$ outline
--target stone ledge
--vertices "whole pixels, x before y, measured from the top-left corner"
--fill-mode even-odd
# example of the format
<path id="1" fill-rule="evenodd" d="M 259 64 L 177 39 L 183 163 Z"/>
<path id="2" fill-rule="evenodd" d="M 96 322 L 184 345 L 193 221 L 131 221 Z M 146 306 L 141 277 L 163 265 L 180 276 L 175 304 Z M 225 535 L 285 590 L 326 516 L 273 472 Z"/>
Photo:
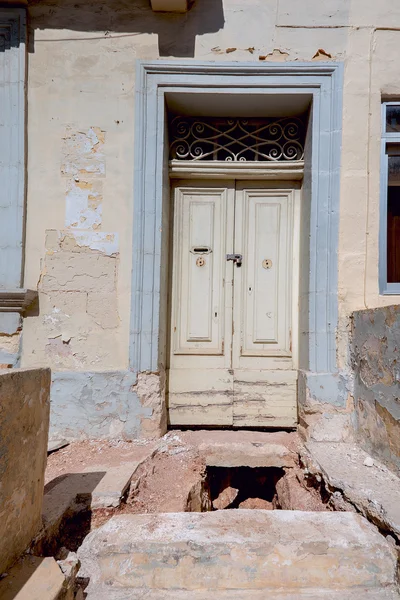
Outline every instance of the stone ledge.
<path id="1" fill-rule="evenodd" d="M 270 593 L 265 590 L 240 590 L 218 591 L 212 589 L 197 591 L 192 589 L 189 596 L 187 590 L 172 590 L 152 591 L 141 589 L 129 591 L 129 600 L 185 600 L 203 600 L 212 598 L 214 600 L 336 600 L 399 600 L 400 596 L 394 586 L 380 590 L 364 588 L 359 588 L 352 590 L 313 589 L 303 590 L 299 589 L 290 591 L 276 590 Z M 106 586 L 95 587 L 87 594 L 87 600 L 127 600 L 126 589 L 119 590 Z"/>
<path id="2" fill-rule="evenodd" d="M 385 466 L 374 459 L 372 467 L 364 464 L 369 455 L 356 445 L 347 443 L 307 442 L 301 456 L 303 462 L 312 475 L 321 476 L 328 487 L 329 491 L 340 490 L 345 500 L 352 505 L 364 516 L 374 523 L 382 530 L 393 534 L 400 541 L 400 479 Z"/>
<path id="3" fill-rule="evenodd" d="M 24 313 L 29 306 L 35 301 L 38 295 L 38 292 L 33 290 L 22 288 L 15 289 L 0 289 L 0 312 Z"/>
<path id="4" fill-rule="evenodd" d="M 115 588 L 125 588 L 126 597 L 131 597 L 127 590 L 147 589 L 153 591 L 185 589 L 189 592 L 212 589 L 217 592 L 243 589 L 272 591 L 324 588 L 340 590 L 372 588 L 378 591 L 396 585 L 397 553 L 390 543 L 364 518 L 355 513 L 245 510 L 231 510 L 200 513 L 171 513 L 118 515 L 88 535 L 78 551 L 81 566 L 80 577 L 90 577 L 88 592 L 96 586 L 112 581 Z"/>

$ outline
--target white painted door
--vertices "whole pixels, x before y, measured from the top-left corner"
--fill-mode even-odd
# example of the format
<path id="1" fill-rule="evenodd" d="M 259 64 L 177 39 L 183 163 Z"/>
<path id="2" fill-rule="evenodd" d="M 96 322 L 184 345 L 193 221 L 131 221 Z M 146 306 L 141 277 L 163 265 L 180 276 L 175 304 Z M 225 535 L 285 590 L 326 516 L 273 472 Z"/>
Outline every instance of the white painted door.
<path id="1" fill-rule="evenodd" d="M 297 423 L 296 389 L 297 384 L 296 357 L 297 290 L 298 272 L 296 260 L 298 243 L 297 229 L 299 209 L 299 191 L 292 188 L 274 187 L 259 183 L 219 182 L 215 185 L 198 182 L 178 182 L 174 187 L 174 214 L 171 331 L 168 391 L 169 417 L 171 425 L 255 427 L 291 427 Z M 242 256 L 242 262 L 228 259 L 234 254 Z"/>

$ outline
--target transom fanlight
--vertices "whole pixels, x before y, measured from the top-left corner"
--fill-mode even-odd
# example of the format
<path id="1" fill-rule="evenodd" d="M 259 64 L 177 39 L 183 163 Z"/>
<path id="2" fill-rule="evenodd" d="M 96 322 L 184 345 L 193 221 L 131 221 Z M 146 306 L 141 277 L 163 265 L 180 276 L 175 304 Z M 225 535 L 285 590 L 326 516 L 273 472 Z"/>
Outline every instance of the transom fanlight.
<path id="1" fill-rule="evenodd" d="M 305 121 L 297 117 L 285 118 L 206 118 L 184 117 L 177 116 L 170 122 L 170 160 L 199 161 L 203 160 L 216 161 L 302 161 L 304 156 Z"/>

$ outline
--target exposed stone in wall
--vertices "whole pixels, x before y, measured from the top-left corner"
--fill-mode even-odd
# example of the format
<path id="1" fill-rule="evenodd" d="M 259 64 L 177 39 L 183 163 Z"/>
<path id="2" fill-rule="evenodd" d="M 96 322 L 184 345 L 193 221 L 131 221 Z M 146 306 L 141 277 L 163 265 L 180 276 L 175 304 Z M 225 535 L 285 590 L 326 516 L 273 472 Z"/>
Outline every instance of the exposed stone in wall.
<path id="1" fill-rule="evenodd" d="M 167 418 L 165 400 L 165 376 L 153 373 L 139 373 L 134 389 L 139 399 L 141 406 L 151 411 L 149 415 L 144 415 L 141 419 L 141 433 L 143 437 L 152 438 L 158 438 L 165 434 L 167 430 Z"/>
<path id="2" fill-rule="evenodd" d="M 308 373 L 300 370 L 298 383 L 299 413 L 299 431 L 304 438 L 316 441 L 328 441 L 332 442 L 349 441 L 353 435 L 353 429 L 351 423 L 351 418 L 354 408 L 352 395 L 349 390 L 349 382 L 344 373 L 339 372 L 335 374 L 323 373 Z"/>
<path id="3" fill-rule="evenodd" d="M 39 370 L 22 370 L 0 371 L 0 541 L 0 573 L 4 573 L 12 563 L 28 546 L 41 527 L 41 517 L 47 449 L 49 414 L 50 371 L 45 369 Z"/>
<path id="4" fill-rule="evenodd" d="M 2 369 L 16 366 L 17 361 L 18 361 L 20 345 L 21 337 L 21 332 L 17 331 L 16 333 L 9 335 L 0 333 L 0 369 Z"/>
<path id="5" fill-rule="evenodd" d="M 97 232 L 78 232 L 49 230 L 46 237 L 46 252 L 39 287 L 40 326 L 29 332 L 36 337 L 36 344 L 29 360 L 29 364 L 45 364 L 57 370 L 68 369 L 86 370 L 97 367 L 120 368 L 122 363 L 118 350 L 118 333 L 120 326 L 118 311 L 117 282 L 118 262 L 118 240 L 116 235 Z"/>
<path id="6" fill-rule="evenodd" d="M 391 468 L 400 470 L 400 310 L 400 305 L 355 312 L 353 318 L 352 360 L 355 376 L 354 392 L 355 402 L 355 424 L 356 434 L 362 446 L 369 452 L 376 455 Z"/>
<path id="7" fill-rule="evenodd" d="M 3 312 L 5 313 L 0 312 L 0 369 L 19 366 L 21 337 L 22 325 L 22 320 L 19 313 Z"/>

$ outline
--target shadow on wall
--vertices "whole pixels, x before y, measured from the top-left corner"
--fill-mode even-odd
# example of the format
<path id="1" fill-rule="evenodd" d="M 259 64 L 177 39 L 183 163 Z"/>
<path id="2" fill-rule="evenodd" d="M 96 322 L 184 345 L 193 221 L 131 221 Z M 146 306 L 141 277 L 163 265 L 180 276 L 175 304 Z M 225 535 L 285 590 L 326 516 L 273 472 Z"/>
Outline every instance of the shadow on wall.
<path id="1" fill-rule="evenodd" d="M 81 32 L 99 32 L 101 39 L 111 34 L 120 34 L 126 36 L 132 36 L 142 34 L 158 34 L 159 57 L 194 57 L 196 36 L 219 31 L 224 25 L 224 18 L 222 0 L 196 0 L 186 14 L 156 13 L 152 11 L 149 0 L 101 0 L 97 1 L 55 0 L 30 0 L 29 5 L 29 51 L 34 53 L 34 33 L 36 29 L 60 29 Z M 74 40 L 69 34 L 67 40 Z"/>

